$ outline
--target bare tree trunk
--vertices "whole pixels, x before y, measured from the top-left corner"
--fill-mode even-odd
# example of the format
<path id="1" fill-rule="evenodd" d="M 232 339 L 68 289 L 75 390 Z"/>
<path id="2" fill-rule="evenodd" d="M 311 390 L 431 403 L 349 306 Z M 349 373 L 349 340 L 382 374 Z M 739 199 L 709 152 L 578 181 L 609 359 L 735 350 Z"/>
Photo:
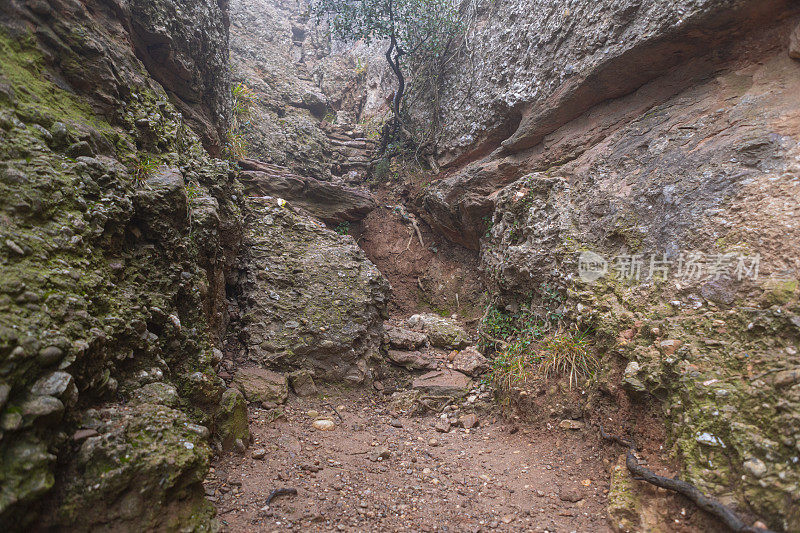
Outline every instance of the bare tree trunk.
<path id="1" fill-rule="evenodd" d="M 398 81 L 398 87 L 395 93 L 392 106 L 393 118 L 391 124 L 388 129 L 384 129 L 380 152 L 381 154 L 385 153 L 390 138 L 394 138 L 401 126 L 400 111 L 403 95 L 404 97 L 406 82 L 400 64 L 400 59 L 406 52 L 398 45 L 394 31 L 393 0 L 389 0 L 388 5 L 390 20 L 392 27 L 392 34 L 390 38 L 390 44 L 385 54 L 388 63 Z"/>

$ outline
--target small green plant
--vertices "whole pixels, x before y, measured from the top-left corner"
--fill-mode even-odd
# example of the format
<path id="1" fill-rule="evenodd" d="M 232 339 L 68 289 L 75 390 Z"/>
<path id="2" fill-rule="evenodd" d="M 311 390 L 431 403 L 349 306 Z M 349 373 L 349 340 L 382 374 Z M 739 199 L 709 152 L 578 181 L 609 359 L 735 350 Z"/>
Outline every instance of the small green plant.
<path id="1" fill-rule="evenodd" d="M 482 217 L 486 230 L 485 231 L 485 238 L 490 238 L 491 236 L 491 232 L 493 228 L 493 220 L 491 216 L 487 215 Z"/>
<path id="2" fill-rule="evenodd" d="M 135 188 L 141 188 L 146 187 L 146 182 L 158 168 L 158 160 L 147 154 L 140 154 L 133 162 L 133 177 Z"/>
<path id="3" fill-rule="evenodd" d="M 241 159 L 247 157 L 248 151 L 247 141 L 243 132 L 232 129 L 228 131 L 227 138 L 227 150 L 229 158 L 234 159 Z"/>
<path id="4" fill-rule="evenodd" d="M 528 382 L 532 378 L 533 364 L 533 354 L 521 343 L 514 342 L 509 344 L 492 360 L 488 380 L 494 384 L 501 392 L 507 392 Z"/>
<path id="5" fill-rule="evenodd" d="M 490 364 L 489 380 L 503 393 L 524 385 L 533 379 L 545 380 L 557 376 L 566 376 L 570 388 L 577 386 L 584 380 L 592 378 L 599 367 L 599 362 L 592 352 L 586 334 L 581 332 L 554 333 L 541 340 L 525 335 L 513 338 L 505 343 Z"/>
<path id="6" fill-rule="evenodd" d="M 567 375 L 570 387 L 578 385 L 581 379 L 591 378 L 599 367 L 599 363 L 597 359 L 591 352 L 587 336 L 585 332 L 572 332 L 550 336 L 541 343 L 541 348 L 535 359 L 538 373 L 545 379 L 555 375 Z"/>
<path id="7" fill-rule="evenodd" d="M 245 131 L 248 125 L 253 105 L 258 99 L 255 91 L 243 83 L 238 83 L 232 87 L 232 108 L 231 125 L 227 133 L 226 153 L 229 159 L 241 159 L 247 156 L 247 143 L 245 135 Z"/>
<path id="8" fill-rule="evenodd" d="M 237 83 L 232 89 L 232 96 L 233 100 L 232 105 L 232 113 L 234 117 L 242 118 L 250 114 L 253 105 L 257 100 L 257 96 L 254 90 L 245 84 L 243 83 Z"/>
<path id="9" fill-rule="evenodd" d="M 348 235 L 350 231 L 350 224 L 348 221 L 344 221 L 334 228 L 334 231 L 341 235 Z"/>
<path id="10" fill-rule="evenodd" d="M 201 196 L 201 190 L 198 184 L 191 182 L 186 186 L 187 198 L 190 206 L 195 202 L 195 200 Z"/>
<path id="11" fill-rule="evenodd" d="M 372 174 L 376 180 L 383 180 L 389 176 L 391 172 L 391 166 L 390 161 L 386 158 L 382 158 L 375 163 Z"/>
<path id="12" fill-rule="evenodd" d="M 331 124 L 335 124 L 336 122 L 336 115 L 333 113 L 328 112 L 323 118 L 323 121 L 328 123 Z"/>
<path id="13" fill-rule="evenodd" d="M 362 77 L 366 74 L 368 62 L 364 59 L 363 63 L 361 58 L 357 58 L 356 61 L 355 72 L 358 77 Z"/>

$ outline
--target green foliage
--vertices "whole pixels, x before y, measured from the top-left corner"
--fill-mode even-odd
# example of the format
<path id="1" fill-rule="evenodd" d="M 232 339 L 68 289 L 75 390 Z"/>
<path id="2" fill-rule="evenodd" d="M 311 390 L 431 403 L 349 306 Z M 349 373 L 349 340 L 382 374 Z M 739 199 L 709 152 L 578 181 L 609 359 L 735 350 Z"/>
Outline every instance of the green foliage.
<path id="1" fill-rule="evenodd" d="M 482 219 L 486 228 L 485 235 L 486 239 L 491 237 L 491 232 L 493 228 L 494 224 L 492 216 L 488 215 L 482 217 Z"/>
<path id="2" fill-rule="evenodd" d="M 201 196 L 201 190 L 198 184 L 191 181 L 186 187 L 187 194 L 187 198 L 190 205 L 192 205 L 197 198 Z"/>
<path id="3" fill-rule="evenodd" d="M 455 0 L 313 0 L 312 9 L 318 20 L 327 19 L 333 36 L 345 42 L 363 41 L 368 44 L 374 40 L 385 40 L 390 42 L 385 56 L 398 81 L 398 87 L 392 109 L 394 116 L 391 125 L 383 130 L 384 142 L 382 149 L 386 148 L 386 142 L 395 138 L 400 132 L 404 137 L 411 138 L 415 135 L 403 127 L 402 113 L 406 84 L 405 69 L 410 71 L 411 87 L 418 85 L 427 88 L 438 83 L 447 58 L 451 55 L 466 27 Z M 438 94 L 438 89 L 433 91 L 422 89 L 415 92 L 422 94 Z"/>
<path id="4" fill-rule="evenodd" d="M 579 385 L 581 381 L 591 378 L 599 367 L 599 362 L 592 352 L 586 334 L 582 332 L 554 333 L 538 341 L 534 335 L 521 335 L 513 337 L 502 348 L 491 362 L 488 378 L 501 392 L 507 392 L 514 388 L 522 386 L 534 379 L 546 380 L 555 376 L 566 376 L 570 387 Z"/>
<path id="5" fill-rule="evenodd" d="M 334 231 L 341 235 L 348 235 L 350 231 L 350 222 L 346 221 L 344 221 L 334 228 Z"/>
<path id="6" fill-rule="evenodd" d="M 229 130 L 227 134 L 227 140 L 226 147 L 228 158 L 233 160 L 245 158 L 248 154 L 247 143 L 244 133 L 240 131 Z"/>
<path id="7" fill-rule="evenodd" d="M 355 71 L 356 75 L 360 78 L 365 77 L 367 71 L 368 63 L 366 60 L 362 60 L 361 58 L 357 58 L 356 62 Z"/>
<path id="8" fill-rule="evenodd" d="M 134 184 L 138 189 L 146 186 L 147 179 L 152 176 L 157 169 L 159 164 L 158 160 L 148 154 L 141 154 L 134 160 L 132 169 Z"/>
<path id="9" fill-rule="evenodd" d="M 592 377 L 600 365 L 592 352 L 587 334 L 583 332 L 562 330 L 562 312 L 563 296 L 556 288 L 543 283 L 540 288 L 541 304 L 535 307 L 532 302 L 522 306 L 519 312 L 513 313 L 505 312 L 492 304 L 487 308 L 478 327 L 480 349 L 495 352 L 488 379 L 504 392 L 523 384 L 534 378 L 543 379 L 561 375 L 567 376 L 570 387 L 579 384 L 581 380 Z"/>
<path id="10" fill-rule="evenodd" d="M 232 98 L 233 96 L 232 108 L 233 120 L 240 120 L 249 116 L 253 105 L 257 100 L 257 96 L 254 90 L 245 84 L 243 83 L 237 83 L 232 89 Z"/>
<path id="11" fill-rule="evenodd" d="M 361 40 L 367 43 L 377 40 L 395 38 L 398 46 L 408 54 L 418 54 L 424 56 L 434 56 L 441 52 L 461 26 L 456 3 L 448 0 L 315 0 L 312 5 L 312 10 L 320 20 L 324 17 L 328 18 L 333 36 L 347 42 L 355 42 Z"/>
<path id="12" fill-rule="evenodd" d="M 389 159 L 385 158 L 380 158 L 375 164 L 372 173 L 376 180 L 383 180 L 388 177 L 391 173 L 391 163 Z"/>
<path id="13" fill-rule="evenodd" d="M 591 353 L 586 333 L 582 332 L 573 332 L 564 334 L 558 334 L 547 338 L 541 343 L 541 347 L 535 359 L 538 373 L 545 379 L 555 375 L 567 375 L 570 386 L 577 386 L 580 380 L 592 377 L 599 367 L 598 359 Z"/>
<path id="14" fill-rule="evenodd" d="M 255 91 L 243 83 L 238 83 L 232 87 L 232 116 L 230 129 L 227 133 L 227 139 L 226 148 L 227 156 L 231 159 L 239 159 L 247 157 L 248 153 L 245 132 L 250 123 L 250 118 L 253 106 L 258 99 Z"/>

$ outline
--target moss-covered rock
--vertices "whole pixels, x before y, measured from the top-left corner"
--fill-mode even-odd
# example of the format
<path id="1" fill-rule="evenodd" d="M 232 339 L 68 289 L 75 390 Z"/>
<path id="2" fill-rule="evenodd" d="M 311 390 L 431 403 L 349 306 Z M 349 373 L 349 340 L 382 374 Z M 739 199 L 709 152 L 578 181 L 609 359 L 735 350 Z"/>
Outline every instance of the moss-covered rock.
<path id="1" fill-rule="evenodd" d="M 101 410 L 101 421 L 97 428 L 99 435 L 86 439 L 77 450 L 75 469 L 61 489 L 62 495 L 53 524 L 79 531 L 126 531 L 191 529 L 197 531 L 210 530 L 214 508 L 205 500 L 202 483 L 208 468 L 210 450 L 203 437 L 184 414 L 168 407 L 151 404 L 143 404 L 132 409 L 112 407 Z"/>
<path id="2" fill-rule="evenodd" d="M 383 334 L 383 321 L 389 296 L 389 284 L 349 236 L 344 236 L 327 229 L 315 219 L 297 212 L 288 204 L 282 206 L 277 199 L 252 199 L 246 223 L 247 271 L 243 286 L 247 303 L 244 310 L 242 338 L 245 344 L 247 358 L 260 366 L 289 370 L 304 368 L 312 372 L 315 378 L 360 383 L 370 378 L 369 360 L 377 356 Z"/>
<path id="3" fill-rule="evenodd" d="M 203 528 L 212 526 L 213 510 L 205 503 L 199 483 L 208 465 L 208 435 L 224 386 L 213 370 L 212 345 L 220 343 L 227 321 L 225 286 L 231 278 L 241 236 L 240 204 L 242 196 L 231 164 L 210 158 L 193 126 L 192 111 L 212 111 L 212 122 L 224 130 L 229 93 L 226 69 L 214 74 L 216 103 L 181 100 L 190 93 L 164 89 L 167 78 L 143 65 L 132 46 L 141 36 L 131 34 L 129 6 L 111 9 L 101 2 L 26 2 L 13 0 L 0 4 L 0 376 L 0 522 L 13 528 L 38 527 L 49 516 L 40 509 L 59 509 L 53 523 L 59 527 L 110 530 Z M 172 56 L 200 78 L 227 47 L 221 3 L 207 0 L 180 11 L 174 2 L 147 2 L 159 14 L 161 35 L 176 34 L 169 46 L 175 52 L 209 28 L 206 45 Z M 80 454 L 70 435 L 97 429 L 101 434 L 84 442 Z M 197 199 L 207 199 L 201 216 Z M 104 416 L 90 415 L 102 404 Z"/>
<path id="4" fill-rule="evenodd" d="M 250 437 L 246 399 L 238 389 L 230 388 L 223 393 L 215 418 L 215 437 L 223 451 L 232 450 L 237 440 L 241 440 L 243 444 L 249 442 Z"/>

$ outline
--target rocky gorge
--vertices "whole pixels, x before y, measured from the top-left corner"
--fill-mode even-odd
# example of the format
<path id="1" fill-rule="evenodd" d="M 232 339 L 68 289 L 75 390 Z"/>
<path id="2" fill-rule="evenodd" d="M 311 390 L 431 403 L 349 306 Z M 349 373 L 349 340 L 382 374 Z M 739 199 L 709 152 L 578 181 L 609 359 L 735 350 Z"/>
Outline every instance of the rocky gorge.
<path id="1" fill-rule="evenodd" d="M 386 159 L 379 142 L 396 87 L 379 43 L 340 44 L 301 0 L 6 0 L 0 8 L 0 522 L 10 531 L 425 530 L 590 531 L 723 531 L 719 519 L 634 477 L 625 467 L 624 450 L 602 436 L 609 432 L 636 443 L 638 461 L 667 476 L 684 479 L 743 518 L 749 530 L 800 531 L 800 232 L 800 5 L 789 0 L 466 1 L 458 8 L 467 21 L 454 55 L 437 79 L 436 97 L 417 99 L 407 112 L 408 128 L 421 131 L 436 123 L 432 137 L 407 158 Z"/>

